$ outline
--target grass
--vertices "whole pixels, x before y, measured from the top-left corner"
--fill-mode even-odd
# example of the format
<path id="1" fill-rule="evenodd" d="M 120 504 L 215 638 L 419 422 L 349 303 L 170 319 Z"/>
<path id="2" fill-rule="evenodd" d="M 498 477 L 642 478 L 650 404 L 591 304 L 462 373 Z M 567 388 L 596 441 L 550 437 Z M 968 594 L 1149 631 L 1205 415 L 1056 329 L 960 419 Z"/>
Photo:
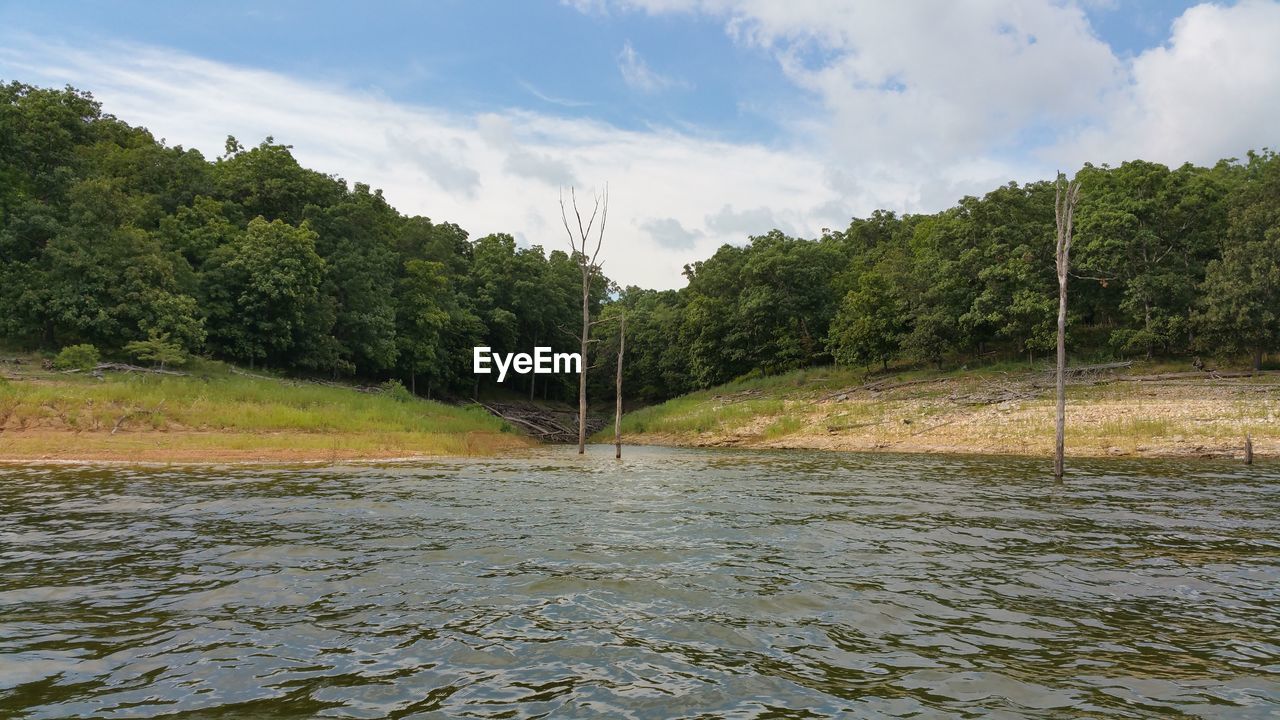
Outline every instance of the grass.
<path id="1" fill-rule="evenodd" d="M 527 443 L 500 420 L 475 407 L 463 408 L 417 399 L 399 401 L 387 395 L 358 392 L 351 388 L 234 374 L 226 364 L 199 360 L 185 377 L 108 373 L 101 380 L 85 374 L 65 374 L 33 370 L 39 363 L 29 360 L 19 365 L 0 365 L 0 373 L 11 376 L 0 384 L 0 457 L 122 458 L 131 454 L 147 458 L 201 458 L 210 460 L 281 457 L 294 459 L 456 454 L 486 454 Z"/>
<path id="2" fill-rule="evenodd" d="M 1047 364 L 1029 365 L 1024 359 L 945 373 L 917 367 L 885 374 L 839 368 L 812 368 L 776 376 L 747 378 L 634 411 L 623 417 L 622 432 L 634 441 L 666 444 L 1041 455 L 1053 452 L 1053 388 L 1043 381 Z M 1246 434 L 1252 436 L 1257 455 L 1280 455 L 1280 378 L 1268 376 L 1236 379 L 1182 379 L 1172 382 L 1115 382 L 1093 385 L 1071 385 L 1068 390 L 1067 452 L 1076 455 L 1238 455 Z M 1190 370 L 1186 362 L 1136 363 L 1127 373 L 1141 375 Z M 1005 402 L 972 402 L 970 398 L 1006 388 L 1020 389 L 1020 396 Z M 921 379 L 929 382 L 871 392 L 855 389 L 878 378 L 896 384 Z"/>

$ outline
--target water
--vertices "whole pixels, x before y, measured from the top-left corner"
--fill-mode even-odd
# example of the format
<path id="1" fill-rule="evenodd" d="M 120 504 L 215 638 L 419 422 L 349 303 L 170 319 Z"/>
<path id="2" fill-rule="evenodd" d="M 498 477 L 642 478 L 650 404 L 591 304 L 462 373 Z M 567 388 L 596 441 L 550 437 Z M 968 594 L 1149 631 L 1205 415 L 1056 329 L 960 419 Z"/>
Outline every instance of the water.
<path id="1" fill-rule="evenodd" d="M 1065 485 L 1053 486 L 1044 461 L 631 449 L 622 466 L 597 447 L 587 460 L 557 449 L 511 460 L 322 468 L 124 469 L 0 466 L 0 717 L 826 717 L 1280 717 L 1280 473 L 1277 468 L 1195 463 L 1079 463 Z"/>

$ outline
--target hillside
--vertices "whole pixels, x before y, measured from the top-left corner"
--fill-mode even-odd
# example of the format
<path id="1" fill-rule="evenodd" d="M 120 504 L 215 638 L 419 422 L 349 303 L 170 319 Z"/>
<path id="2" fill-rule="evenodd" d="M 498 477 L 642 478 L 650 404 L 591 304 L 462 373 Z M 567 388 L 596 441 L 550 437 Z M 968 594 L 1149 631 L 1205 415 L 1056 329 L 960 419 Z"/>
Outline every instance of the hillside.
<path id="1" fill-rule="evenodd" d="M 246 374 L 220 362 L 197 361 L 180 376 L 132 372 L 66 373 L 43 369 L 38 356 L 0 356 L 0 460 L 90 460 L 172 462 L 277 461 L 326 461 L 393 458 L 430 455 L 490 455 L 532 443 L 480 408 L 460 408 L 415 398 L 404 392 L 362 392 L 353 387 Z"/>
<path id="2" fill-rule="evenodd" d="M 627 442 L 644 444 L 903 452 L 1051 455 L 1054 433 L 1053 388 L 1049 372 L 1022 364 L 947 373 L 917 371 L 864 377 L 864 372 L 822 367 L 774 377 L 741 381 L 684 396 L 624 415 L 623 432 Z M 1280 375 L 1273 372 L 1188 372 L 1189 367 L 1156 366 L 1150 363 L 1073 372 L 1068 389 L 1067 453 L 1076 456 L 1129 456 L 1236 457 L 1242 454 L 1245 434 L 1251 434 L 1256 456 L 1280 455 Z"/>

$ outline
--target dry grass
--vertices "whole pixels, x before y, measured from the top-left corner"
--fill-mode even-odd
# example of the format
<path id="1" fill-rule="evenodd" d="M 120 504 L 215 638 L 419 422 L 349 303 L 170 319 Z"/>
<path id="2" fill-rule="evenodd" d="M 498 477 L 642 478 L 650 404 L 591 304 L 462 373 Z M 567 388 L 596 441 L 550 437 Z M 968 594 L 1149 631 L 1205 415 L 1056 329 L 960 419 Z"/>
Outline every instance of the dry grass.
<path id="1" fill-rule="evenodd" d="M 1008 371 L 942 374 L 916 372 L 901 379 L 933 381 L 879 392 L 857 390 L 831 398 L 836 371 L 809 370 L 807 376 L 825 379 L 809 384 L 788 375 L 750 388 L 725 387 L 690 395 L 625 416 L 622 430 L 633 442 L 677 445 L 771 447 L 920 452 L 1047 455 L 1052 453 L 1054 414 L 1052 388 L 1033 386 L 1033 375 Z M 1228 456 L 1241 454 L 1245 435 L 1252 435 L 1257 456 L 1280 456 L 1280 378 L 1269 376 L 1255 378 L 1156 382 L 1117 382 L 1069 387 L 1067 453 L 1077 456 Z M 990 404 L 963 404 L 960 400 L 996 387 L 1016 387 L 1027 397 Z M 1150 373 L 1153 367 L 1131 369 L 1134 374 Z"/>

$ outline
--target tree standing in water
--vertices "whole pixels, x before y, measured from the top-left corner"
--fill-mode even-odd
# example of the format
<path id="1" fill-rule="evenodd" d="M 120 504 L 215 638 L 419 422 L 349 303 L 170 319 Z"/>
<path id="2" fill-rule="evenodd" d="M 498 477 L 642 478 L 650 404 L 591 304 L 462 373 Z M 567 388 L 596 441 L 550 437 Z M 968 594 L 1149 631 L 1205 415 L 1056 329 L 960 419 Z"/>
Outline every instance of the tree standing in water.
<path id="1" fill-rule="evenodd" d="M 621 419 L 623 406 L 622 395 L 623 363 L 625 347 L 626 323 L 626 316 L 624 312 L 620 317 L 619 343 L 617 359 L 615 393 L 616 397 L 615 420 L 615 459 L 621 459 Z"/>
<path id="2" fill-rule="evenodd" d="M 1080 189 L 1078 180 L 1067 181 L 1066 176 L 1059 172 L 1055 186 L 1056 251 L 1055 255 L 1059 294 L 1057 325 L 1056 410 L 1056 436 L 1054 478 L 1061 480 L 1064 473 L 1065 417 L 1065 368 L 1066 364 L 1065 335 L 1067 300 L 1067 281 L 1069 272 L 1074 213 L 1078 201 Z"/>
<path id="3" fill-rule="evenodd" d="M 573 257 L 577 263 L 581 272 L 582 304 L 582 329 L 579 337 L 581 360 L 579 379 L 579 407 L 578 454 L 585 454 L 587 404 L 586 389 L 590 324 L 590 293 L 592 281 L 600 272 L 601 265 L 596 261 L 603 242 L 608 210 L 608 188 L 607 183 L 602 193 L 596 196 L 590 217 L 584 225 L 582 214 L 578 206 L 574 189 L 570 188 L 572 211 L 576 223 L 577 233 L 571 226 L 570 217 L 561 190 L 560 201 L 563 224 L 568 235 Z M 594 228 L 595 234 L 595 247 L 587 252 Z"/>

